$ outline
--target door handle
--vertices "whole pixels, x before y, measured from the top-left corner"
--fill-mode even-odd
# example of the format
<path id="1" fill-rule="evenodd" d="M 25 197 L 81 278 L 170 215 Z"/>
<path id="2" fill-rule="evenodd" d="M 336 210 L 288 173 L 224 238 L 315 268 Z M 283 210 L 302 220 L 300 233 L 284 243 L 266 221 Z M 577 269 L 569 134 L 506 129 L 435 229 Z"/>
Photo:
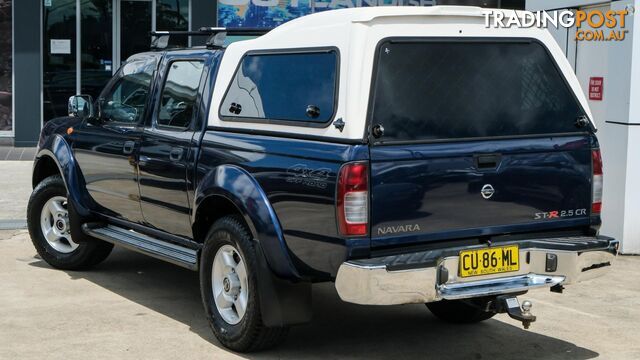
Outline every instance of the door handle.
<path id="1" fill-rule="evenodd" d="M 172 148 L 170 152 L 169 157 L 171 161 L 180 161 L 182 158 L 184 151 L 184 149 L 179 147 L 174 147 L 176 148 Z"/>
<path id="2" fill-rule="evenodd" d="M 125 141 L 123 147 L 123 153 L 126 155 L 132 154 L 134 150 L 135 146 L 135 142 L 133 141 Z"/>
<path id="3" fill-rule="evenodd" d="M 502 157 L 498 154 L 493 154 L 489 155 L 475 155 L 475 164 L 477 169 L 482 170 L 492 169 L 496 169 L 500 163 Z"/>

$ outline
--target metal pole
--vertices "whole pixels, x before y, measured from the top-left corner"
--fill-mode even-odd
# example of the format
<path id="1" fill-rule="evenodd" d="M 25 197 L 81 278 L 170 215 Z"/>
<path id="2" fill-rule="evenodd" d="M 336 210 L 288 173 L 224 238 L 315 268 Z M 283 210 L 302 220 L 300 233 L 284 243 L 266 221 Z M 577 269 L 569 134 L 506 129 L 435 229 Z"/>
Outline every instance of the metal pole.
<path id="1" fill-rule="evenodd" d="M 156 0 L 152 0 L 152 11 L 151 31 L 156 31 L 157 24 L 156 23 L 156 10 L 157 12 Z"/>
<path id="2" fill-rule="evenodd" d="M 76 93 L 77 95 L 81 94 L 82 89 L 81 88 L 81 58 L 82 60 L 81 51 L 81 0 L 76 0 L 76 45 L 75 49 L 76 53 Z"/>
<path id="3" fill-rule="evenodd" d="M 120 21 L 119 17 L 120 11 L 119 12 L 120 5 L 120 0 L 113 0 L 112 5 L 112 76 L 116 72 L 120 65 L 120 56 L 119 51 L 120 39 L 120 30 L 119 32 Z"/>

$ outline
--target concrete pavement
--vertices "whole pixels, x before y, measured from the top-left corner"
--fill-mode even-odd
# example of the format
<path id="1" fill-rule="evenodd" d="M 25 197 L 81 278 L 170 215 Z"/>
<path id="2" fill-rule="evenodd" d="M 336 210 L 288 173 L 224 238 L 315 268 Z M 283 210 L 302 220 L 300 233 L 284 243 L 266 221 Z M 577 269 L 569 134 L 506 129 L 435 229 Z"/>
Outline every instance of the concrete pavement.
<path id="1" fill-rule="evenodd" d="M 0 160 L 20 160 L 31 161 L 35 157 L 36 149 L 35 147 L 27 147 L 29 148 L 22 147 L 2 146 L 0 142 Z"/>
<path id="2" fill-rule="evenodd" d="M 23 222 L 26 218 L 26 209 L 31 190 L 31 179 L 32 161 L 0 161 L 0 188 L 1 192 L 0 199 L 0 229 L 2 229 L 4 224 L 10 221 L 18 220 Z"/>
<path id="3" fill-rule="evenodd" d="M 621 257 L 610 275 L 578 286 L 569 287 L 563 295 L 540 290 L 520 298 L 532 300 L 538 321 L 527 331 L 503 314 L 478 325 L 456 326 L 442 323 L 435 319 L 423 305 L 380 307 L 351 305 L 340 301 L 331 284 L 314 285 L 314 321 L 310 324 L 293 328 L 287 341 L 276 350 L 250 355 L 234 354 L 222 348 L 212 335 L 204 318 L 200 299 L 197 274 L 126 250 L 116 249 L 106 262 L 91 271 L 69 272 L 54 270 L 37 257 L 25 230 L 0 231 L 0 359 L 168 359 L 264 359 L 567 359 L 640 359 L 640 344 L 637 339 L 640 321 L 640 282 L 636 280 L 640 265 L 640 257 Z"/>

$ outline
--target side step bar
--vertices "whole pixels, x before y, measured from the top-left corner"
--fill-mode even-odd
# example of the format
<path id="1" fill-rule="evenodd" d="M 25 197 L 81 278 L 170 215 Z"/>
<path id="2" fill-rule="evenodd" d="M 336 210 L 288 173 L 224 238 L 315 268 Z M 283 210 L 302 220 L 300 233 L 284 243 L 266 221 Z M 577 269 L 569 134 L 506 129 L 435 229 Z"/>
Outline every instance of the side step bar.
<path id="1" fill-rule="evenodd" d="M 193 270 L 197 270 L 198 266 L 198 255 L 197 250 L 190 249 L 185 247 L 154 238 L 148 236 L 137 232 L 112 225 L 108 225 L 100 223 L 89 223 L 81 225 L 83 232 L 88 235 L 126 248 L 135 251 Z"/>

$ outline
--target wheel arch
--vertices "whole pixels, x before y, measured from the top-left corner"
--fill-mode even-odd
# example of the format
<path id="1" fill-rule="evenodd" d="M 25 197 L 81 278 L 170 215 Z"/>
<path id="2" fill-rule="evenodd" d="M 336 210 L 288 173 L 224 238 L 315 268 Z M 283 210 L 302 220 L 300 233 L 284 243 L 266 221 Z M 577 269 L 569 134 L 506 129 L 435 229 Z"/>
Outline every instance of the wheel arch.
<path id="1" fill-rule="evenodd" d="M 195 192 L 192 219 L 192 226 L 195 239 L 203 239 L 214 220 L 222 216 L 236 214 L 241 216 L 249 229 L 254 240 L 259 243 L 270 269 L 279 277 L 297 281 L 300 277 L 291 260 L 278 219 L 266 195 L 255 178 L 243 169 L 233 165 L 221 165 L 209 171 L 199 182 Z"/>
<path id="2" fill-rule="evenodd" d="M 202 243 L 207 234 L 212 224 L 217 220 L 225 216 L 232 215 L 237 215 L 244 219 L 245 226 L 249 227 L 245 217 L 235 203 L 223 195 L 213 194 L 203 199 L 194 215 L 194 221 L 192 225 L 193 236 L 195 241 Z M 250 229 L 253 236 L 255 236 L 255 229 Z"/>
<path id="3" fill-rule="evenodd" d="M 34 161 L 32 176 L 32 187 L 37 186 L 41 181 L 50 176 L 58 174 L 61 175 L 68 193 L 68 199 L 79 216 L 86 217 L 90 216 L 90 197 L 86 189 L 85 183 L 75 160 L 71 147 L 61 135 L 51 135 L 39 150 Z"/>
<path id="4" fill-rule="evenodd" d="M 262 316 L 266 326 L 275 327 L 306 323 L 312 318 L 311 291 L 311 283 L 299 281 L 300 277 L 290 258 L 277 217 L 266 195 L 254 178 L 243 169 L 232 165 L 223 165 L 210 170 L 199 182 L 195 193 L 192 220 L 194 238 L 199 240 L 203 239 L 215 219 L 229 215 L 238 215 L 243 219 L 249 230 L 255 245 L 258 267 L 256 273 L 260 294 L 259 298 Z"/>
<path id="5" fill-rule="evenodd" d="M 32 188 L 34 188 L 41 182 L 48 177 L 55 175 L 61 175 L 61 172 L 56 161 L 54 159 L 50 154 L 44 154 L 36 159 L 34 163 L 32 177 Z"/>

